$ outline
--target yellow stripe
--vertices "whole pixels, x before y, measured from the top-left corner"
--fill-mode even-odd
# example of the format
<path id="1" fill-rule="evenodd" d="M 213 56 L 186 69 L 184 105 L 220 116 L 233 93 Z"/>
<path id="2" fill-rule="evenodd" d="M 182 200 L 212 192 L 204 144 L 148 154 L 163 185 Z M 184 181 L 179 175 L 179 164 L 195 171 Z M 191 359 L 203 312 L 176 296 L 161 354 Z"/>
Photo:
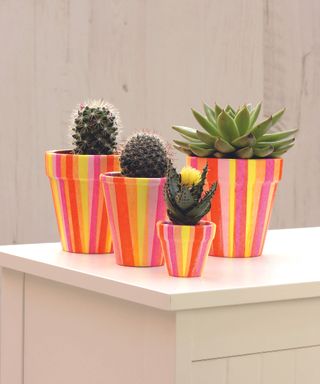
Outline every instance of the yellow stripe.
<path id="1" fill-rule="evenodd" d="M 188 263 L 187 264 L 188 258 L 188 249 L 191 226 L 182 226 L 181 229 L 181 238 L 182 242 L 181 246 L 182 256 L 182 266 L 181 264 L 182 269 L 181 271 L 183 276 L 186 276 Z"/>
<path id="2" fill-rule="evenodd" d="M 229 178 L 230 176 L 229 183 L 230 187 L 229 196 L 229 247 L 228 254 L 229 258 L 234 256 L 234 233 L 235 211 L 235 203 L 236 171 L 236 161 L 237 160 L 233 159 L 228 161 L 230 165 L 229 172 Z"/>
<path id="3" fill-rule="evenodd" d="M 246 226 L 245 249 L 245 257 L 249 257 L 251 253 L 251 246 L 252 241 L 249 240 L 253 237 L 252 230 L 252 221 L 253 209 L 254 197 L 254 193 L 256 174 L 256 162 L 248 160 L 248 175 L 247 190 L 246 213 Z"/>
<path id="4" fill-rule="evenodd" d="M 137 205 L 138 209 L 137 213 L 138 227 L 138 239 L 139 259 L 140 265 L 144 265 L 149 261 L 144 257 L 148 252 L 148 250 L 144 250 L 144 238 L 147 234 L 146 222 L 147 208 L 148 201 L 147 197 L 148 185 L 145 180 L 137 180 Z"/>
<path id="5" fill-rule="evenodd" d="M 85 253 L 89 253 L 89 224 L 90 220 L 89 213 L 89 192 L 88 171 L 89 159 L 85 157 L 79 159 L 79 167 L 78 172 L 80 180 L 81 202 L 81 207 L 78 207 L 82 210 L 83 226 L 83 249 Z"/>
<path id="6" fill-rule="evenodd" d="M 59 232 L 63 249 L 66 250 L 67 248 L 67 244 L 65 234 L 64 224 L 63 219 L 60 202 L 59 201 L 59 195 L 58 180 L 54 178 L 53 171 L 53 158 L 54 158 L 53 154 L 49 153 L 48 153 L 46 157 L 46 161 L 47 173 L 49 175 L 52 194 L 54 205 L 56 217 L 58 225 Z"/>

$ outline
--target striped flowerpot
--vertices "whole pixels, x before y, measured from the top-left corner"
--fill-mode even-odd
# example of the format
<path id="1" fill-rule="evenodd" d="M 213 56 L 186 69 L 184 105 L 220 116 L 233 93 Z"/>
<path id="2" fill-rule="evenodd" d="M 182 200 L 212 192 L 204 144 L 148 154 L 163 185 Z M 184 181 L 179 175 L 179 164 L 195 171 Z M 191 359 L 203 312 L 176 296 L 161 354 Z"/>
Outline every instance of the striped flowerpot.
<path id="1" fill-rule="evenodd" d="M 166 209 L 164 201 L 163 191 L 166 178 L 142 178 L 124 177 L 117 173 L 108 173 L 100 176 L 103 187 L 110 222 L 116 260 L 119 265 L 140 267 L 149 266 L 158 266 L 163 265 L 164 261 L 159 240 L 156 231 L 156 222 L 166 219 Z"/>
<path id="2" fill-rule="evenodd" d="M 164 255 L 168 272 L 170 276 L 179 277 L 197 277 L 201 276 L 208 256 L 210 247 L 215 234 L 216 226 L 214 223 L 206 221 L 202 221 L 198 224 L 193 226 L 185 225 L 175 225 L 167 221 L 162 221 L 157 224 L 158 235 L 160 239 L 162 248 Z"/>
<path id="3" fill-rule="evenodd" d="M 283 160 L 279 158 L 271 159 L 224 159 L 189 157 L 187 163 L 201 171 L 208 161 L 208 183 L 218 180 L 218 187 L 212 202 L 211 213 L 207 216 L 207 220 L 212 220 L 217 224 L 217 229 L 210 255 L 228 257 L 249 257 L 260 256 L 263 250 L 266 234 L 269 224 L 277 186 L 282 176 Z"/>
<path id="4" fill-rule="evenodd" d="M 47 151 L 45 155 L 46 173 L 49 178 L 51 187 L 57 221 L 63 250 L 68 252 L 85 253 L 108 253 L 112 252 L 112 242 L 110 229 L 102 189 L 100 185 L 99 176 L 103 172 L 119 170 L 119 159 L 118 155 L 76 155 L 71 153 L 71 151 Z"/>

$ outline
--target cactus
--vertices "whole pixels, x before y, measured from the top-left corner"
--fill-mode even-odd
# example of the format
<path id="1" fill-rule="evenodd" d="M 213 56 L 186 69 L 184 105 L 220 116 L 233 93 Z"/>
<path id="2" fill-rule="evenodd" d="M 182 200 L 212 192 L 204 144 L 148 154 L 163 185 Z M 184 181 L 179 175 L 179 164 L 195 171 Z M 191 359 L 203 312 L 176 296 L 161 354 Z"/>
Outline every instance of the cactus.
<path id="1" fill-rule="evenodd" d="M 112 105 L 100 100 L 96 101 L 94 100 L 80 105 L 73 115 L 72 128 L 71 126 L 74 147 L 73 152 L 74 154 L 97 155 L 107 155 L 115 153 L 117 148 L 117 137 L 120 124 L 120 121 L 118 113 Z"/>
<path id="2" fill-rule="evenodd" d="M 158 178 L 165 177 L 168 165 L 170 161 L 168 155 L 166 147 L 163 141 L 157 135 L 149 133 L 138 133 L 129 138 L 122 151 L 120 157 L 120 164 L 122 172 L 122 175 L 129 177 L 148 178 Z"/>
<path id="3" fill-rule="evenodd" d="M 277 157 L 281 156 L 285 153 L 294 145 L 295 139 L 294 137 L 297 130 L 290 130 L 286 131 L 269 133 L 269 131 L 279 120 L 282 116 L 285 110 L 283 109 L 277 112 L 266 119 L 256 124 L 261 108 L 261 102 L 255 108 L 251 108 L 251 105 L 245 105 L 236 110 L 229 106 L 223 109 L 215 103 L 214 109 L 205 104 L 204 107 L 205 116 L 194 110 L 192 110 L 194 116 L 204 130 L 197 130 L 193 128 L 178 126 L 171 127 L 182 135 L 185 141 L 175 140 L 175 148 L 182 152 L 191 156 L 203 157 L 230 158 L 240 158 L 244 159 L 255 158 Z"/>
<path id="4" fill-rule="evenodd" d="M 167 179 L 165 186 L 165 200 L 167 207 L 168 216 L 173 223 L 179 225 L 195 225 L 211 210 L 211 200 L 217 188 L 217 183 L 213 183 L 209 189 L 205 193 L 203 192 L 206 181 L 208 166 L 206 165 L 201 174 L 198 170 L 191 167 L 184 167 L 179 175 L 175 168 L 171 166 L 169 167 Z"/>

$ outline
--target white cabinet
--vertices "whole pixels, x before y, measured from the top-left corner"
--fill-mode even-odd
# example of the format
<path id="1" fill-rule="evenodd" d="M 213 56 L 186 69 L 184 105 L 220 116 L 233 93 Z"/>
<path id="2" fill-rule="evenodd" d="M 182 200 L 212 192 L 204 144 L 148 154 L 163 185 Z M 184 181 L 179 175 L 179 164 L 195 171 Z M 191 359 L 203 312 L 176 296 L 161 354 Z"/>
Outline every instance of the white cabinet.
<path id="1" fill-rule="evenodd" d="M 18 245 L 0 247 L 1 287 L 0 384 L 106 384 L 320 384 L 320 253 L 318 245 L 320 228 L 295 230 L 272 231 L 268 234 L 265 256 L 251 260 L 209 259 L 204 277 L 200 279 L 180 279 L 168 277 L 164 268 L 126 268 L 115 265 L 113 255 L 86 255 L 68 254 L 61 251 L 59 244 Z"/>

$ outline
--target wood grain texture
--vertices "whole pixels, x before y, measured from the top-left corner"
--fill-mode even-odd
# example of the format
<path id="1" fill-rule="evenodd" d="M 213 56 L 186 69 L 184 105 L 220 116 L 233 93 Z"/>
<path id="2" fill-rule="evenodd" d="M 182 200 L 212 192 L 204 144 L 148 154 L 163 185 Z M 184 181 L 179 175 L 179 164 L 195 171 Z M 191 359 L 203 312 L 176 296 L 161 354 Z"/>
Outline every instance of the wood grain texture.
<path id="1" fill-rule="evenodd" d="M 173 123 L 195 126 L 189 107 L 201 108 L 201 102 L 240 103 L 264 99 L 266 113 L 287 104 L 289 110 L 282 125 L 289 128 L 299 126 L 305 135 L 300 134 L 297 146 L 286 158 L 285 177 L 280 186 L 272 223 L 274 227 L 287 227 L 320 224 L 320 216 L 318 200 L 319 190 L 320 153 L 317 147 L 320 134 L 317 123 L 320 86 L 319 71 L 319 24 L 320 7 L 317 0 L 284 0 L 280 2 L 273 0 L 166 0 L 162 1 L 150 0 L 46 0 L 36 1 L 2 0 L 0 4 L 0 41 L 5 49 L 0 61 L 0 99 L 2 110 L 0 165 L 1 186 L 0 191 L 0 243 L 42 242 L 58 240 L 58 236 L 48 182 L 44 172 L 44 150 L 70 146 L 68 127 L 70 111 L 83 99 L 103 97 L 116 105 L 121 112 L 123 123 L 122 139 L 138 129 L 156 131 L 171 141 L 176 136 L 170 128 Z M 183 156 L 175 153 L 177 165 L 184 163 Z"/>
<path id="2" fill-rule="evenodd" d="M 272 221 L 273 227 L 290 227 L 311 226 L 320 225 L 320 206 L 319 202 L 320 182 L 320 152 L 317 147 L 320 139 L 317 118 L 320 106 L 320 27 L 319 23 L 320 11 L 320 3 L 316 0 L 281 0 L 265 0 L 264 5 L 264 102 L 265 112 L 270 113 L 286 105 L 287 109 L 280 127 L 289 129 L 296 128 L 300 130 L 295 148 L 285 156 L 284 177 L 279 189 Z"/>

